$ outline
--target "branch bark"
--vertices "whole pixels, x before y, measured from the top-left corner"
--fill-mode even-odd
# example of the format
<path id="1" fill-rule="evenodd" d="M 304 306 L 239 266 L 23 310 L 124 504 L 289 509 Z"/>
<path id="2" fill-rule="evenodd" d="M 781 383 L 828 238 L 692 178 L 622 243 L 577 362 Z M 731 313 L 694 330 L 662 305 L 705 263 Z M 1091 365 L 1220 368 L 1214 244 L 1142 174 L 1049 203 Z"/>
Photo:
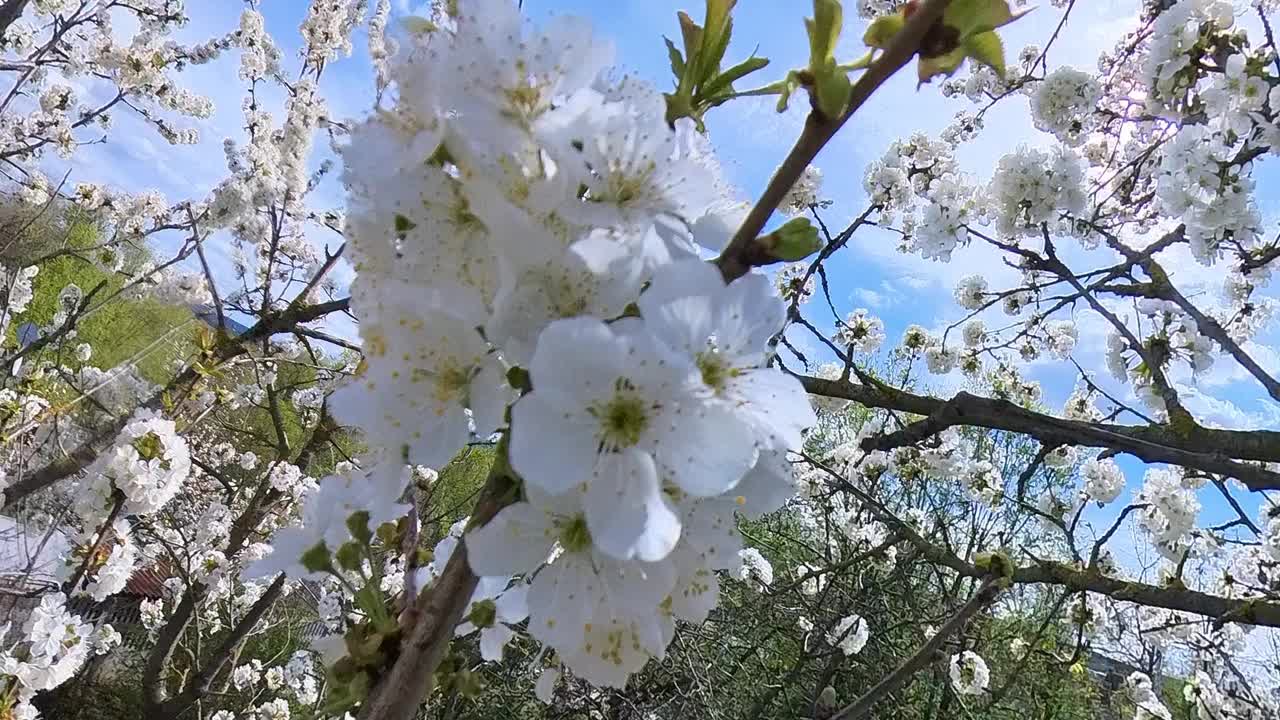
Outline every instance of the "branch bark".
<path id="1" fill-rule="evenodd" d="M 986 577 L 975 593 L 958 612 L 954 615 L 908 659 L 859 698 L 832 716 L 831 720 L 856 720 L 866 716 L 876 704 L 890 694 L 907 686 L 918 671 L 934 661 L 944 642 L 950 637 L 961 631 L 971 618 L 994 600 L 1000 588 L 995 578 Z"/>
<path id="2" fill-rule="evenodd" d="M 928 426 L 906 434 L 913 435 L 924 429 L 938 431 L 950 425 L 965 425 L 1027 434 L 1045 444 L 1099 447 L 1129 454 L 1148 462 L 1173 464 L 1237 478 L 1252 490 L 1280 489 L 1280 474 L 1248 461 L 1259 463 L 1280 462 L 1280 432 L 1265 430 L 1240 431 L 1195 427 L 1181 433 L 1167 425 L 1132 426 L 1069 420 L 1028 410 L 1008 401 L 982 397 L 963 392 L 948 400 L 919 395 L 880 384 L 873 385 L 805 376 L 799 376 L 806 391 L 812 394 L 848 400 L 870 407 L 907 412 L 927 417 Z M 864 449 L 873 449 L 896 442 L 897 436 L 864 440 Z"/>
<path id="3" fill-rule="evenodd" d="M 0 37 L 2 37 L 7 30 L 22 14 L 29 0 L 6 0 L 0 6 Z"/>
<path id="4" fill-rule="evenodd" d="M 433 688 L 433 675 L 448 649 L 453 633 L 475 589 L 478 579 L 471 570 L 467 557 L 467 544 L 464 536 L 440 576 L 431 587 L 421 593 L 413 607 L 406 612 L 409 623 L 397 659 L 363 705 L 359 715 L 360 720 L 411 720 Z M 470 527 L 479 527 L 490 521 L 509 501 L 514 478 L 506 462 L 506 434 L 496 449 L 494 464 L 471 517 Z"/>
<path id="5" fill-rule="evenodd" d="M 727 283 L 745 274 L 753 267 L 778 261 L 758 245 L 757 238 L 780 203 L 819 152 L 885 81 L 908 63 L 917 52 L 926 33 L 941 17 L 950 0 L 927 0 L 920 4 L 890 45 L 853 85 L 847 107 L 839 117 L 829 118 L 814 110 L 808 115 L 802 133 L 767 185 L 765 190 L 716 262 Z"/>

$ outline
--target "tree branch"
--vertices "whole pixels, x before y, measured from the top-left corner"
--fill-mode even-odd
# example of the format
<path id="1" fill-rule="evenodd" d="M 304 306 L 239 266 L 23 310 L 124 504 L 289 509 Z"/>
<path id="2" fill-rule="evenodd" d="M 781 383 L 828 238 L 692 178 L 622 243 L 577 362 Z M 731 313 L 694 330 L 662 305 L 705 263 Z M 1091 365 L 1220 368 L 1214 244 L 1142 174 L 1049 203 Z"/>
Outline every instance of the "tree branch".
<path id="1" fill-rule="evenodd" d="M 830 720 L 857 720 L 867 715 L 877 703 L 888 695 L 907 686 L 918 671 L 934 661 L 944 642 L 963 628 L 974 615 L 994 600 L 999 591 L 998 579 L 987 576 L 975 593 L 956 614 L 949 619 L 910 657 L 891 673 L 856 700 L 835 714 Z"/>
<path id="2" fill-rule="evenodd" d="M 1029 410 L 1007 401 L 982 397 L 962 392 L 948 401 L 898 390 L 882 384 L 870 385 L 805 376 L 798 376 L 808 393 L 848 400 L 870 407 L 900 411 L 931 417 L 928 428 L 936 432 L 950 425 L 966 425 L 1026 434 L 1048 444 L 1099 447 L 1129 454 L 1149 462 L 1173 464 L 1237 478 L 1252 490 L 1280 489 L 1280 474 L 1246 461 L 1280 462 L 1280 432 L 1265 430 L 1239 431 L 1196 427 L 1183 434 L 1166 425 L 1130 426 L 1069 420 Z M 943 417 L 936 416 L 949 403 L 955 409 Z M 875 449 L 877 440 L 870 438 L 864 448 Z"/>
<path id="3" fill-rule="evenodd" d="M 753 267 L 778 261 L 756 243 L 757 238 L 780 203 L 819 152 L 885 81 L 908 63 L 918 50 L 926 33 L 941 17 L 950 0 L 927 0 L 919 5 L 889 46 L 853 84 L 847 106 L 838 118 L 828 118 L 814 110 L 808 116 L 801 134 L 787 156 L 771 178 L 765 190 L 716 262 L 727 282 L 740 277 Z"/>

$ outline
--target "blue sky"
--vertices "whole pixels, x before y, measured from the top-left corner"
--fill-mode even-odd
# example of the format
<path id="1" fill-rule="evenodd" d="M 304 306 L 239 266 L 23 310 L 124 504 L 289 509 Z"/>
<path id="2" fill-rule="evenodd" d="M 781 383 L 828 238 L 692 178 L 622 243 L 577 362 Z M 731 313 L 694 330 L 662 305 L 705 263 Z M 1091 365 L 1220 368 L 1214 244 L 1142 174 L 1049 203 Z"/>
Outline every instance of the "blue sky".
<path id="1" fill-rule="evenodd" d="M 159 188 L 173 200 L 204 197 L 223 175 L 222 138 L 243 136 L 237 54 L 230 53 L 210 65 L 190 69 L 185 75 L 189 86 L 212 97 L 218 110 L 212 118 L 197 123 L 204 137 L 198 146 L 173 148 L 122 112 L 109 142 L 78 155 L 74 179 L 96 179 L 127 190 Z M 938 263 L 898 253 L 893 235 L 866 228 L 829 265 L 834 303 L 842 313 L 865 306 L 884 319 L 891 344 L 911 322 L 937 329 L 961 315 L 950 296 L 958 279 L 981 271 L 996 289 L 1017 281 L 993 253 L 977 246 L 958 250 L 951 263 Z M 934 86 L 916 90 L 914 73 L 908 70 L 889 82 L 857 115 L 815 161 L 825 175 L 824 196 L 836 202 L 825 218 L 834 228 L 865 209 L 862 176 L 865 164 L 881 155 L 892 140 L 920 130 L 935 136 L 959 110 L 975 109 L 963 98 L 945 100 Z M 568 0 L 561 2 L 526 0 L 525 9 L 536 21 L 550 13 L 571 13 L 591 18 L 598 33 L 614 40 L 620 65 L 666 90 L 671 74 L 661 36 L 679 37 L 675 11 L 683 8 L 700 17 L 701 0 Z M 806 102 L 801 98 L 787 114 L 775 113 L 772 98 L 739 100 L 709 115 L 709 132 L 731 179 L 747 199 L 755 198 L 798 134 Z M 806 63 L 807 49 L 802 19 L 811 6 L 805 1 L 740 0 L 735 15 L 735 38 L 727 57 L 732 63 L 752 53 L 769 58 L 773 63 L 758 75 L 762 84 Z M 1280 413 L 1252 379 L 1223 359 L 1212 372 L 1197 381 L 1183 377 L 1191 406 L 1207 424 L 1280 428 Z M 1099 53 L 1108 48 L 1128 29 L 1139 0 L 1091 0 L 1077 3 L 1063 37 L 1049 55 L 1050 67 L 1069 65 L 1092 70 Z M 965 170 L 985 182 L 998 157 L 1020 143 L 1049 146 L 1052 139 L 1031 127 L 1025 99 L 1017 96 L 988 114 L 985 133 L 958 152 Z M 358 117 L 371 106 L 372 68 L 361 58 L 365 37 L 357 35 L 355 57 L 332 64 L 324 83 L 333 117 Z M 232 0 L 188 3 L 193 20 L 180 39 L 194 43 L 236 28 L 241 4 Z M 269 27 L 284 49 L 286 66 L 297 68 L 298 26 L 306 10 L 304 0 L 274 0 L 263 4 Z M 1043 45 L 1058 23 L 1060 11 L 1047 4 L 1001 32 L 1011 58 L 1026 44 Z M 1049 407 L 1059 408 L 1075 382 L 1068 363 L 1036 363 L 1030 374 L 1044 384 Z M 1102 355 L 1105 331 L 1095 315 L 1083 314 L 1077 360 L 1104 378 Z M 1207 273 L 1187 257 L 1171 259 L 1174 275 L 1208 302 L 1218 293 L 1205 279 L 1222 277 L 1220 272 Z M 840 54 L 844 60 L 861 55 L 862 22 L 850 10 Z M 321 205 L 341 206 L 341 190 L 332 181 L 316 197 Z M 1214 522 L 1225 514 L 1224 503 L 1207 500 L 1203 522 Z M 1275 372 L 1280 358 L 1268 347 L 1256 350 L 1262 364 Z M 958 378 L 930 381 L 943 393 L 958 388 Z M 1274 216 L 1276 199 L 1259 192 L 1265 214 Z M 317 231 L 313 241 L 332 246 L 337 238 Z M 1125 462 L 1135 487 L 1141 465 Z M 396 0 L 398 15 L 412 9 L 409 0 Z M 1274 331 L 1262 339 L 1274 346 Z M 830 320 L 815 308 L 813 317 Z"/>

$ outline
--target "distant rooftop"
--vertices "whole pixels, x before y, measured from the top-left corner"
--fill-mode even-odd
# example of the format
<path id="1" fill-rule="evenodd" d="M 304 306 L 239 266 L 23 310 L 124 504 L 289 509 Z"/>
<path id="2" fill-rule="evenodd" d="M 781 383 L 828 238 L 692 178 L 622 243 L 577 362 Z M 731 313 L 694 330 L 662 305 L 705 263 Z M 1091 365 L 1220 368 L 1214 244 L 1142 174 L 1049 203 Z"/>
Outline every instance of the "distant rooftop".
<path id="1" fill-rule="evenodd" d="M 217 327 L 218 323 L 216 308 L 212 305 L 207 304 L 205 305 L 194 305 L 190 306 L 191 311 L 200 319 L 212 327 Z M 225 325 L 228 332 L 237 336 L 246 332 L 251 328 L 229 316 L 224 316 Z"/>

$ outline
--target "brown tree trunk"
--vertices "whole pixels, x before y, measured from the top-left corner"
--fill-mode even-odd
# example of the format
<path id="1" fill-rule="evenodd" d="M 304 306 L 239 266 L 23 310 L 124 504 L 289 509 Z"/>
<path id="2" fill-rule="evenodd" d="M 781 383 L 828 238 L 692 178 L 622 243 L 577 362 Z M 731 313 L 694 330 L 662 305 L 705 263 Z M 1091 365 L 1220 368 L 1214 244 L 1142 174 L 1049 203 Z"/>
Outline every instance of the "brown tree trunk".
<path id="1" fill-rule="evenodd" d="M 29 0 L 4 0 L 0 7 L 0 37 L 2 37 L 12 23 L 16 21 L 22 14 Z"/>

